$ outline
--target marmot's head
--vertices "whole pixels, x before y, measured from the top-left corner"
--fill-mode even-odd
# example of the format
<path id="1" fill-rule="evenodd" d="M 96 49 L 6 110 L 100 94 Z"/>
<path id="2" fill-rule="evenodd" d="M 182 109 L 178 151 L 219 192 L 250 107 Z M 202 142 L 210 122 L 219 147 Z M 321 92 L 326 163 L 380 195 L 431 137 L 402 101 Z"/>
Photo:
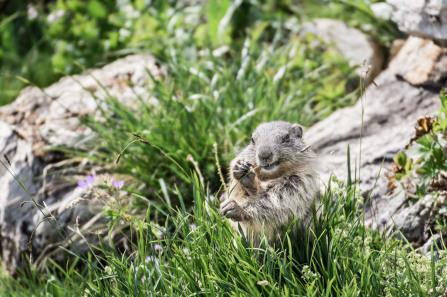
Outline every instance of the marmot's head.
<path id="1" fill-rule="evenodd" d="M 300 152 L 306 146 L 302 138 L 303 131 L 301 125 L 280 121 L 274 121 L 260 124 L 253 133 L 250 146 L 255 155 L 256 163 L 255 165 L 257 174 L 261 179 L 268 179 L 275 178 L 296 170 L 301 166 L 308 164 L 310 156 L 308 152 Z"/>

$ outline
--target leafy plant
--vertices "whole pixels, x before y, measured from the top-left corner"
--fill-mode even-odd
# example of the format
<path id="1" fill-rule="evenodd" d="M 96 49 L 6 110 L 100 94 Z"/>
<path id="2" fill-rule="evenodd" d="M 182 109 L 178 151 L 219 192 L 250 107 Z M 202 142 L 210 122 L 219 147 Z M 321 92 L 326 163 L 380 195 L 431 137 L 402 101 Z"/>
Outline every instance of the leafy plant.
<path id="1" fill-rule="evenodd" d="M 410 178 L 413 172 L 414 163 L 413 165 L 413 159 L 407 157 L 407 155 L 403 152 L 398 153 L 393 159 L 396 164 L 398 168 L 399 169 L 395 172 L 395 176 L 396 180 L 401 181 Z"/>
<path id="2" fill-rule="evenodd" d="M 447 170 L 447 154 L 445 145 L 446 141 L 447 124 L 445 119 L 445 115 L 447 110 L 447 91 L 441 91 L 440 96 L 442 107 L 438 111 L 438 115 L 433 118 L 428 116 L 419 118 L 416 128 L 415 136 L 411 140 L 407 150 L 398 154 L 394 159 L 394 169 L 392 180 L 400 183 L 409 182 L 415 184 L 417 196 L 422 197 L 428 189 L 433 189 L 433 182 L 438 180 L 441 173 Z"/>

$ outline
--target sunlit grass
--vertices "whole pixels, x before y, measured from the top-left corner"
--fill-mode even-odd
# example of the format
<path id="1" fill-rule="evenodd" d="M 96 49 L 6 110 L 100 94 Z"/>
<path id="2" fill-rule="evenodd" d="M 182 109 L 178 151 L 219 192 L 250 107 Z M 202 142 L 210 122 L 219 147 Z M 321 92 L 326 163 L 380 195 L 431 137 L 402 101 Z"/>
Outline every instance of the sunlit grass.
<path id="1" fill-rule="evenodd" d="M 150 38 L 137 30 L 138 35 L 122 53 L 145 49 L 156 55 L 166 72 L 164 76 L 148 80 L 147 95 L 131 108 L 108 96 L 95 99 L 101 103 L 104 122 L 88 116 L 79 119 L 92 130 L 96 138 L 75 152 L 70 148 L 54 148 L 72 156 L 87 158 L 102 172 L 113 172 L 127 177 L 125 186 L 130 195 L 126 198 L 140 217 L 127 223 L 133 234 L 125 251 L 109 237 L 101 238 L 99 246 L 91 246 L 93 253 L 72 255 L 66 265 L 49 261 L 42 267 L 31 266 L 14 279 L 0 272 L 0 296 L 327 296 L 425 296 L 433 289 L 443 290 L 447 260 L 444 256 L 436 262 L 418 255 L 402 243 L 365 228 L 360 203 L 360 189 L 350 180 L 345 184 L 335 180 L 331 181 L 321 199 L 323 206 L 321 216 L 315 217 L 312 232 L 300 235 L 285 233 L 281 246 L 272 247 L 266 242 L 260 247 L 255 247 L 231 228 L 228 222 L 217 213 L 222 184 L 218 176 L 214 147 L 216 143 L 218 160 L 225 172 L 229 160 L 248 143 L 253 129 L 262 121 L 284 120 L 308 126 L 324 118 L 337 109 L 352 104 L 360 93 L 347 87 L 355 78 L 354 71 L 345 60 L 326 50 L 325 44 L 311 36 L 300 36 L 297 29 L 305 11 L 319 11 L 314 16 L 325 16 L 322 3 L 306 4 L 306 10 L 297 11 L 294 6 L 252 3 L 240 7 L 228 28 L 218 35 L 219 20 L 224 17 L 232 2 L 223 1 L 222 7 L 200 6 L 183 9 L 163 6 L 149 10 L 138 26 L 158 29 Z M 128 143 L 135 139 L 131 132 L 138 133 L 155 146 L 134 142 L 121 156 L 119 165 L 115 164 L 116 157 Z M 350 21 L 360 23 L 366 19 L 349 13 Z M 340 16 L 342 4 L 338 3 L 330 16 Z M 120 223 L 121 213 L 104 213 Z M 245 13 L 254 17 L 248 21 L 243 17 Z"/>
<path id="2" fill-rule="evenodd" d="M 114 245 L 101 240 L 101 244 L 94 249 L 100 262 L 93 261 L 93 257 L 89 256 L 89 263 L 79 270 L 75 264 L 64 267 L 55 264 L 49 265 L 44 274 L 37 274 L 34 267 L 17 282 L 7 278 L 0 286 L 1 296 L 20 296 L 32 292 L 38 296 L 70 296 L 81 293 L 85 296 L 186 296 L 202 294 L 212 296 L 409 296 L 426 296 L 433 287 L 438 291 L 445 290 L 444 280 L 447 275 L 446 271 L 447 257 L 443 252 L 436 261 L 409 249 L 402 242 L 386 238 L 377 232 L 365 228 L 362 209 L 358 207 L 361 197 L 355 184 L 348 186 L 335 180 L 331 181 L 321 199 L 321 216 L 314 216 L 314 227 L 307 233 L 298 236 L 290 232 L 284 234 L 281 246 L 270 246 L 266 241 L 259 247 L 255 247 L 231 228 L 230 224 L 217 213 L 218 205 L 217 199 L 206 198 L 202 185 L 194 176 L 190 176 L 194 184 L 194 210 L 189 213 L 183 207 L 172 210 L 170 215 L 166 216 L 163 227 L 151 221 L 151 208 L 147 210 L 146 220 L 141 220 L 133 226 L 136 236 L 126 253 L 119 252 Z"/>

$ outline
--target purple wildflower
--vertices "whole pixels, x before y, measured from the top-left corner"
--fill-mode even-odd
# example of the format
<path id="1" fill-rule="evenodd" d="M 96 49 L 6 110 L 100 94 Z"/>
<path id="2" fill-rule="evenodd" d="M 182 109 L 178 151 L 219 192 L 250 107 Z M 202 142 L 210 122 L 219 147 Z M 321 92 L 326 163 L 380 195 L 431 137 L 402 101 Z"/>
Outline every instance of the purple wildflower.
<path id="1" fill-rule="evenodd" d="M 124 180 L 119 182 L 116 182 L 116 181 L 112 179 L 112 183 L 118 190 L 122 188 L 124 184 Z"/>
<path id="2" fill-rule="evenodd" d="M 205 199 L 208 201 L 214 201 L 215 200 L 215 196 L 213 195 L 209 195 L 211 196 L 205 196 Z"/>
<path id="3" fill-rule="evenodd" d="M 160 244 L 155 244 L 154 246 L 154 250 L 157 252 L 161 252 L 159 251 L 163 250 L 163 248 Z"/>
<path id="4" fill-rule="evenodd" d="M 145 260 L 146 263 L 155 262 L 155 257 L 153 256 L 147 256 Z"/>
<path id="5" fill-rule="evenodd" d="M 87 190 L 91 187 L 93 186 L 94 178 L 94 176 L 93 175 L 89 175 L 88 177 L 87 175 L 86 181 L 81 180 L 79 181 L 78 182 L 78 187 L 82 189 Z"/>

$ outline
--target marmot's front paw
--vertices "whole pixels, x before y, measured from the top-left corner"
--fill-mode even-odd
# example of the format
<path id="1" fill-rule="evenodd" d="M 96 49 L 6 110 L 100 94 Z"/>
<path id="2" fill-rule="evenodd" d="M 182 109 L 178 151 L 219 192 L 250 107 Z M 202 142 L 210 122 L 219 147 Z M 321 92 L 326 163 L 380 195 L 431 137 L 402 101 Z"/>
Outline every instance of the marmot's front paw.
<path id="1" fill-rule="evenodd" d="M 233 170 L 233 174 L 236 179 L 240 181 L 247 186 L 251 184 L 255 176 L 254 172 L 250 170 L 253 165 L 251 163 L 247 162 L 245 163 L 240 160 L 234 165 Z"/>
<path id="2" fill-rule="evenodd" d="M 236 201 L 229 199 L 230 200 L 225 200 L 221 205 L 220 210 L 221 214 L 226 217 L 235 221 L 242 221 L 243 219 L 243 210 Z"/>

